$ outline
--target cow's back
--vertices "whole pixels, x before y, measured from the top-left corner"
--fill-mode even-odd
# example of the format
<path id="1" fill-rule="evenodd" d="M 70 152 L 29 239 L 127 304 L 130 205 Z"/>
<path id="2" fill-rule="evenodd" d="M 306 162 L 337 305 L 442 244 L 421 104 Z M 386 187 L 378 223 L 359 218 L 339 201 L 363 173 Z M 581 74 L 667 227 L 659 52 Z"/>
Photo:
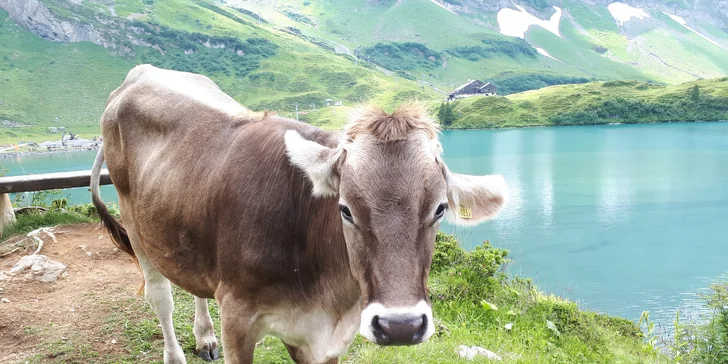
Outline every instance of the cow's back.
<path id="1" fill-rule="evenodd" d="M 110 166 L 119 166 L 118 170 L 126 170 L 126 163 L 138 164 L 145 160 L 149 160 L 149 154 L 164 147 L 165 143 L 191 143 L 190 148 L 210 142 L 233 120 L 239 123 L 245 123 L 260 119 L 260 115 L 244 108 L 223 92 L 209 78 L 194 74 L 160 69 L 150 65 L 140 65 L 131 70 L 122 85 L 110 95 L 105 111 L 101 119 L 102 135 L 104 139 L 106 163 Z M 129 177 L 118 172 L 113 178 L 117 189 L 127 190 Z M 184 135 L 184 140 L 171 141 Z"/>
<path id="2" fill-rule="evenodd" d="M 295 263 L 297 251 L 310 238 L 307 226 L 327 226 L 330 222 L 324 211 L 336 211 L 336 200 L 311 200 L 308 183 L 286 158 L 283 136 L 286 130 L 295 129 L 307 138 L 332 146 L 336 144 L 336 137 L 305 124 L 249 111 L 225 94 L 210 80 L 203 76 L 163 70 L 148 66 L 140 66 L 131 71 L 124 84 L 111 95 L 102 119 L 104 152 L 110 175 L 119 194 L 121 208 L 130 210 L 124 224 L 131 224 L 142 240 L 145 252 L 161 272 L 176 284 L 201 297 L 211 297 L 226 274 L 231 280 L 243 276 L 251 278 L 251 283 L 261 283 L 261 276 L 279 284 L 285 291 L 289 276 L 275 276 L 284 268 Z M 321 208 L 320 204 L 331 204 L 330 208 Z M 322 229 L 315 234 L 327 234 Z M 341 227 L 334 227 L 337 235 Z"/>

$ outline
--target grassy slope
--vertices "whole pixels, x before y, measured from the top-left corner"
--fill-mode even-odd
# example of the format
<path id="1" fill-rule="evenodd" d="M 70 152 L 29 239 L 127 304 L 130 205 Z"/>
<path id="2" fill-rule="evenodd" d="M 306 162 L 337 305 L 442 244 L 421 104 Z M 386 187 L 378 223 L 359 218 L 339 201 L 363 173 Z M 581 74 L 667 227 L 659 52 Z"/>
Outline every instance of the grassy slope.
<path id="1" fill-rule="evenodd" d="M 261 6 L 253 3 L 242 3 L 243 7 L 254 9 L 270 19 L 283 25 L 294 26 L 306 33 L 343 43 L 352 50 L 359 46 L 366 47 L 382 42 L 412 42 L 421 43 L 438 52 L 460 46 L 483 46 L 482 39 L 515 40 L 513 38 L 500 35 L 497 31 L 497 26 L 485 25 L 483 21 L 475 23 L 466 17 L 454 14 L 429 1 L 417 0 L 406 0 L 391 2 L 386 5 L 373 5 L 369 2 L 361 0 L 329 1 L 313 2 L 307 6 L 302 6 L 300 1 L 278 1 L 279 6 L 294 10 L 317 21 L 317 27 L 295 22 L 280 15 L 267 4 Z M 584 77 L 589 77 L 588 73 L 568 64 L 557 62 L 542 56 L 515 59 L 502 55 L 495 55 L 491 58 L 474 61 L 449 56 L 447 68 L 421 69 L 411 73 L 416 77 L 430 81 L 443 88 L 450 89 L 460 85 L 467 79 L 478 78 L 489 79 L 504 72 L 511 72 L 516 74 L 533 73 L 543 73 Z"/>
<path id="2" fill-rule="evenodd" d="M 470 78 L 498 79 L 499 74 L 506 72 L 518 75 L 531 72 L 608 79 L 625 79 L 650 80 L 673 84 L 701 78 L 721 77 L 728 72 L 727 52 L 692 33 L 660 12 L 652 11 L 649 21 L 657 28 L 646 28 L 631 41 L 625 37 L 606 7 L 585 5 L 582 1 L 568 0 L 558 5 L 566 9 L 560 28 L 563 38 L 559 38 L 539 27 L 532 27 L 527 34 L 528 41 L 535 46 L 543 48 L 562 62 L 539 56 L 534 59 L 511 59 L 507 57 L 498 57 L 472 62 L 462 59 L 450 59 L 447 69 L 418 69 L 412 74 L 447 88 Z M 306 33 L 344 43 L 352 49 L 358 46 L 369 46 L 379 42 L 419 42 L 438 52 L 459 46 L 479 46 L 482 38 L 514 39 L 499 35 L 495 13 L 463 14 L 455 15 L 429 1 L 413 0 L 370 2 L 357 0 L 310 2 L 306 7 L 300 1 L 283 0 L 276 2 L 278 9 L 303 15 L 315 21 L 315 25 L 301 23 L 283 15 L 269 4 L 244 2 L 239 4 L 261 12 L 274 22 L 299 28 Z M 711 35 L 719 39 L 728 39 L 728 33 L 707 27 Z M 594 46 L 604 47 L 609 52 L 603 55 L 593 50 Z M 679 2 L 679 6 L 688 6 L 686 2 Z"/>
<path id="3" fill-rule="evenodd" d="M 617 79 L 648 79 L 672 84 L 694 80 L 696 77 L 709 78 L 719 77 L 728 73 L 728 52 L 698 36 L 659 11 L 649 11 L 651 17 L 647 21 L 657 24 L 657 28 L 645 29 L 630 40 L 624 36 L 606 7 L 591 7 L 575 1 L 568 1 L 564 4 L 579 29 L 575 28 L 571 21 L 562 22 L 561 31 L 574 48 L 568 54 L 581 54 L 593 60 L 594 56 L 611 59 L 623 65 L 613 70 L 606 64 L 605 72 L 622 72 Z M 551 53 L 555 46 L 558 50 L 559 44 L 551 40 L 541 40 L 543 47 Z M 594 44 L 606 48 L 609 52 L 603 57 L 592 51 Z M 712 35 L 720 39 L 728 39 L 728 34 L 719 30 L 713 29 Z M 634 71 L 638 69 L 643 73 L 641 78 L 623 71 L 627 69 Z M 577 62 L 580 60 L 564 59 L 568 62 Z"/>
<path id="4" fill-rule="evenodd" d="M 7 119 L 34 126 L 21 128 L 0 128 L 0 145 L 10 141 L 31 140 L 37 141 L 61 137 L 45 135 L 45 126 L 65 126 L 82 134 L 98 134 L 97 123 L 109 93 L 121 83 L 127 71 L 133 64 L 118 57 L 112 56 L 104 48 L 88 43 L 61 44 L 47 41 L 35 36 L 6 19 L 7 13 L 0 8 L 0 93 L 0 119 Z"/>
<path id="5" fill-rule="evenodd" d="M 154 6 L 140 7 L 135 5 L 138 0 L 117 1 L 117 13 L 124 14 L 145 12 L 141 18 L 179 31 L 203 33 L 214 36 L 232 36 L 242 40 L 252 36 L 269 40 L 278 46 L 275 56 L 262 60 L 259 68 L 243 77 L 228 75 L 222 72 L 207 74 L 232 96 L 243 104 L 256 109 L 268 108 L 292 117 L 296 102 L 302 111 L 310 108 L 308 100 L 316 100 L 319 109 L 325 98 L 342 99 L 347 106 L 370 99 L 383 105 L 405 97 L 433 98 L 432 90 L 422 89 L 413 82 L 387 75 L 355 64 L 349 60 L 302 41 L 290 34 L 243 24 L 244 19 L 219 14 L 190 0 L 172 0 L 155 2 Z M 0 118 L 22 123 L 30 126 L 21 128 L 0 128 L 0 145 L 25 141 L 39 141 L 57 139 L 61 136 L 46 134 L 46 126 L 63 126 L 85 137 L 98 135 L 98 120 L 110 92 L 120 85 L 129 69 L 143 62 L 140 55 L 145 54 L 155 62 L 174 56 L 172 51 L 163 56 L 147 48 L 136 47 L 137 56 L 131 60 L 113 55 L 110 50 L 88 43 L 59 44 L 35 36 L 7 19 L 7 13 L 0 9 L 0 87 Z M 52 3 L 54 11 L 92 22 L 79 14 L 72 14 L 57 0 Z M 203 48 L 195 57 L 209 55 L 212 51 Z M 298 91 L 292 91 L 290 84 L 301 81 Z M 262 79 L 251 76 L 261 72 L 267 72 Z M 351 84 L 341 85 L 341 74 Z M 319 115 L 316 119 L 325 125 L 326 119 Z"/>
<path id="6" fill-rule="evenodd" d="M 476 97 L 459 100 L 453 104 L 457 119 L 450 128 L 459 128 L 509 127 L 607 123 L 618 122 L 650 122 L 716 120 L 728 120 L 728 77 L 718 79 L 694 81 L 674 86 L 664 86 L 634 81 L 593 82 L 588 84 L 555 86 L 503 97 Z M 691 95 L 691 91 L 697 84 L 700 94 L 696 100 Z"/>
<path id="7" fill-rule="evenodd" d="M 449 56 L 447 69 L 417 69 L 411 74 L 448 89 L 470 78 L 497 79 L 502 72 L 517 75 L 529 73 L 540 73 L 608 79 L 630 79 L 659 81 L 671 84 L 693 80 L 697 77 L 709 78 L 722 76 L 728 71 L 725 51 L 690 32 L 660 12 L 652 12 L 651 20 L 658 28 L 645 30 L 630 42 L 624 35 L 605 6 L 586 6 L 581 2 L 571 0 L 560 4 L 566 11 L 559 28 L 564 38 L 560 38 L 539 27 L 532 27 L 527 34 L 527 39 L 531 44 L 545 49 L 561 61 L 554 61 L 545 57 L 515 59 L 496 56 L 474 62 Z M 275 8 L 269 3 L 243 2 L 239 4 L 260 12 L 270 20 L 281 25 L 294 26 L 306 33 L 345 44 L 351 49 L 370 46 L 380 42 L 420 42 L 438 53 L 459 46 L 481 46 L 481 38 L 514 39 L 499 35 L 495 13 L 464 14 L 456 15 L 426 0 L 411 0 L 372 2 L 357 0 L 311 2 L 305 7 L 300 1 L 280 0 Z M 283 15 L 283 11 L 296 13 L 314 20 L 315 24 L 307 24 Z M 592 49 L 596 46 L 604 47 L 609 53 L 601 54 Z M 720 31 L 712 35 L 721 39 L 728 37 L 724 32 Z"/>

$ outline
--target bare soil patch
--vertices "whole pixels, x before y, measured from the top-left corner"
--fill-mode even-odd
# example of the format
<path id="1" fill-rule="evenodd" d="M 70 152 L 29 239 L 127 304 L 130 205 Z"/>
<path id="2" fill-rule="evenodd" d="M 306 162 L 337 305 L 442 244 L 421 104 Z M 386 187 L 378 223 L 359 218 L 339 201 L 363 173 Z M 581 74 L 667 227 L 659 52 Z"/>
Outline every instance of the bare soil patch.
<path id="1" fill-rule="evenodd" d="M 113 356 L 126 352 L 122 333 L 123 328 L 108 318 L 127 311 L 125 303 L 135 307 L 144 303 L 141 296 L 136 295 L 142 276 L 130 257 L 115 248 L 106 231 L 97 224 L 81 224 L 56 227 L 57 244 L 47 238 L 41 254 L 67 265 L 66 276 L 53 283 L 15 281 L 0 281 L 0 297 L 5 299 L 0 306 L 0 363 L 14 363 L 56 361 L 83 362 L 70 359 L 78 356 L 93 355 Z M 35 248 L 30 246 L 25 252 L 21 250 L 0 259 L 0 271 L 7 271 L 24 255 L 32 253 Z M 13 237 L 5 243 L 15 242 L 23 237 Z"/>

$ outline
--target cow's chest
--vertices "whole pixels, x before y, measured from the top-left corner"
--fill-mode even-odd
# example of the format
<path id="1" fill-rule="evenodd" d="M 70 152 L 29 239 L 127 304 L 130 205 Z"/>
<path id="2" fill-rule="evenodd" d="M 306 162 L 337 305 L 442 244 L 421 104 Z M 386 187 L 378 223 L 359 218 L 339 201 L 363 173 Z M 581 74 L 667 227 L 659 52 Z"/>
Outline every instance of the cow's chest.
<path id="1" fill-rule="evenodd" d="M 360 318 L 360 310 L 358 302 L 350 308 L 342 312 L 334 312 L 321 309 L 304 310 L 293 307 L 277 310 L 264 315 L 261 321 L 264 334 L 269 334 L 279 338 L 287 344 L 299 348 L 304 357 L 304 362 L 324 363 L 330 359 L 337 358 L 345 352 L 359 328 Z"/>

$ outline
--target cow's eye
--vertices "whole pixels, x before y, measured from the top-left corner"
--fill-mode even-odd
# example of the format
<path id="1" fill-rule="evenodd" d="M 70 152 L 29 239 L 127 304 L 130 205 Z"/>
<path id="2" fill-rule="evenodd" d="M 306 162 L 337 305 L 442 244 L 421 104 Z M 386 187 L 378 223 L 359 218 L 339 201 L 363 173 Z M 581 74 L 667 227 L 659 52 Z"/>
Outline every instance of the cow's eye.
<path id="1" fill-rule="evenodd" d="M 447 203 L 441 203 L 437 208 L 435 212 L 435 219 L 439 219 L 443 217 L 444 213 L 447 208 Z"/>
<path id="2" fill-rule="evenodd" d="M 343 219 L 349 222 L 352 222 L 353 224 L 353 218 L 351 212 L 348 207 L 344 205 L 340 205 L 339 208 Z"/>

